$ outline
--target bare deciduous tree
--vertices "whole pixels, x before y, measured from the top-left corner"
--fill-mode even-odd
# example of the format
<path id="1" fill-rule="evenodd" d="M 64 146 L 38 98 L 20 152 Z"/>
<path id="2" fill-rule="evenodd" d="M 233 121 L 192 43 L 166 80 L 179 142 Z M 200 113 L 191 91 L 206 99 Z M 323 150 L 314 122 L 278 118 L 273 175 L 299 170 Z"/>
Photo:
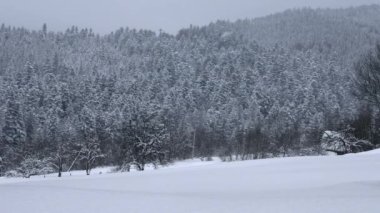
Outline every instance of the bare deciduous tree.
<path id="1" fill-rule="evenodd" d="M 380 44 L 378 44 L 373 52 L 369 53 L 358 62 L 355 67 L 356 71 L 354 81 L 356 86 L 355 89 L 354 94 L 361 100 L 367 101 L 372 105 L 376 107 L 380 107 Z"/>

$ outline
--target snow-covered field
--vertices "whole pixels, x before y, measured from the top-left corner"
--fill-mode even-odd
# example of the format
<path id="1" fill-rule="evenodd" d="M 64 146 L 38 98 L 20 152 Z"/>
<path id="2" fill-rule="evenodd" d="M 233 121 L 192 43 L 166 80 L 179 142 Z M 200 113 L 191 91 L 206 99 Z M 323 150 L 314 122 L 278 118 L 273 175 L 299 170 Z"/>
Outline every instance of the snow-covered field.
<path id="1" fill-rule="evenodd" d="M 193 160 L 178 163 L 169 167 L 142 172 L 120 173 L 106 174 L 107 168 L 95 170 L 91 176 L 84 176 L 82 172 L 75 172 L 60 179 L 52 176 L 46 177 L 34 177 L 29 180 L 23 179 L 0 179 L 0 213 L 92 213 L 103 212 L 116 213 L 139 212 L 246 212 L 279 212 L 283 213 L 308 212 L 324 213 L 329 212 L 355 213 L 359 212 L 376 213 L 380 212 L 380 150 L 348 156 L 303 157 L 224 163 L 218 161 L 204 162 Z"/>

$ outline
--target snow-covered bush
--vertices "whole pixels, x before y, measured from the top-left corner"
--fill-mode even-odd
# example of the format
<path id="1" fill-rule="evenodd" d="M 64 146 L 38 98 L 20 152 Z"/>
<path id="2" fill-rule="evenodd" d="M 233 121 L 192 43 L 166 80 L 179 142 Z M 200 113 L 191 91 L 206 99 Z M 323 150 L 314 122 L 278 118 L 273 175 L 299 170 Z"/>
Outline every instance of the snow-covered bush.
<path id="1" fill-rule="evenodd" d="M 120 165 L 113 169 L 113 172 L 130 172 L 131 166 L 131 164 L 129 163 L 122 163 L 124 164 Z"/>
<path id="2" fill-rule="evenodd" d="M 331 151 L 340 154 L 346 154 L 348 151 L 348 147 L 346 143 L 346 141 L 343 135 L 340 133 L 333 131 L 325 131 L 322 136 L 321 147 L 326 151 Z"/>
<path id="3" fill-rule="evenodd" d="M 350 149 L 352 153 L 356 153 L 360 152 L 367 151 L 374 149 L 375 147 L 372 143 L 366 140 L 359 140 L 355 142 L 350 145 Z"/>
<path id="4" fill-rule="evenodd" d="M 30 176 L 37 175 L 43 175 L 54 172 L 54 169 L 48 161 L 44 159 L 42 160 L 35 158 L 27 158 L 21 163 L 21 167 L 17 170 L 24 176 L 22 177 L 29 178 Z"/>
<path id="5" fill-rule="evenodd" d="M 18 171 L 14 170 L 10 170 L 10 171 L 5 172 L 4 176 L 10 178 L 19 177 L 23 177 L 24 175 Z"/>
<path id="6" fill-rule="evenodd" d="M 328 152 L 333 152 L 339 155 L 343 155 L 349 153 L 356 153 L 360 152 L 367 151 L 374 149 L 374 145 L 370 142 L 365 140 L 360 140 L 349 134 L 332 131 L 325 131 L 322 136 L 321 145 L 322 149 L 323 149 Z"/>

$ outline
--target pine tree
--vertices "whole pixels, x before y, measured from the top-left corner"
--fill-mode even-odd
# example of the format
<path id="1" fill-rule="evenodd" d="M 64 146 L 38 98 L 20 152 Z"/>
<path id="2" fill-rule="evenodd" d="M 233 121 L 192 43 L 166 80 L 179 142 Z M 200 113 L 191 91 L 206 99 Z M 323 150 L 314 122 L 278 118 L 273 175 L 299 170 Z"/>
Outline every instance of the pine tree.
<path id="1" fill-rule="evenodd" d="M 3 145 L 2 156 L 3 162 L 6 168 L 11 168 L 18 164 L 22 160 L 26 153 L 25 146 L 26 135 L 25 130 L 25 126 L 21 109 L 21 104 L 18 102 L 15 90 L 14 88 L 9 87 L 7 93 L 7 102 L 5 111 L 4 124 L 2 131 L 2 136 L 1 140 Z"/>

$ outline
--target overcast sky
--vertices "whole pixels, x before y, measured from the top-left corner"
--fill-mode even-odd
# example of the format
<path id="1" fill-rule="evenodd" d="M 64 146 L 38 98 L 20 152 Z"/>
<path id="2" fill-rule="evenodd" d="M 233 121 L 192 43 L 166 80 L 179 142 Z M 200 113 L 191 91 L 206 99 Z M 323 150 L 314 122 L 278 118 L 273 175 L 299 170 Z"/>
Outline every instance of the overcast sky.
<path id="1" fill-rule="evenodd" d="M 19 27 L 22 26 L 31 29 L 40 29 L 43 23 L 47 23 L 49 30 L 64 30 L 73 25 L 81 27 L 90 27 L 96 32 L 101 34 L 108 33 L 122 27 L 139 28 L 155 30 L 162 29 L 167 32 L 176 33 L 180 28 L 187 27 L 191 24 L 196 25 L 204 25 L 209 23 L 218 19 L 229 20 L 235 20 L 241 18 L 251 18 L 258 17 L 285 10 L 291 8 L 298 7 L 331 7 L 336 8 L 354 6 L 377 3 L 380 4 L 380 0 L 0 0 L 0 23 Z"/>

